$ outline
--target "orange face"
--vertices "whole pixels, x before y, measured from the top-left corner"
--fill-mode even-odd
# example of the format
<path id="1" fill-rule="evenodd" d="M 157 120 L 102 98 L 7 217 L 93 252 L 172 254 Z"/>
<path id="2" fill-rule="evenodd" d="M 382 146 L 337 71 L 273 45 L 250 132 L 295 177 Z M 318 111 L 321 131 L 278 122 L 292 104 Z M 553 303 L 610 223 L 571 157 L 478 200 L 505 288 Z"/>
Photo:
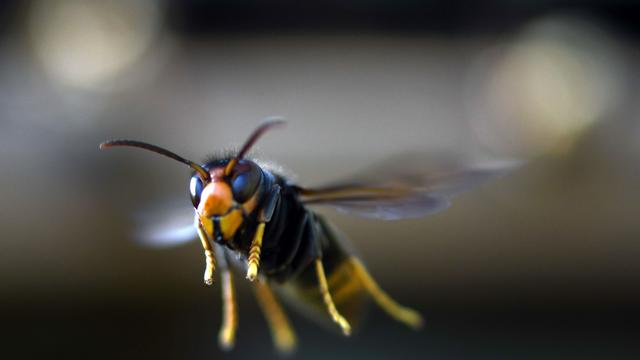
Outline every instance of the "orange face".
<path id="1" fill-rule="evenodd" d="M 248 199 L 238 199 L 238 195 L 234 193 L 233 188 L 235 176 L 228 179 L 223 176 L 224 167 L 214 167 L 209 171 L 211 180 L 203 186 L 201 181 L 197 175 L 193 177 L 190 185 L 192 197 L 199 219 L 210 239 L 215 239 L 214 218 L 218 224 L 223 240 L 227 241 L 233 237 L 242 224 L 244 219 L 244 214 L 249 214 L 255 209 L 257 202 L 257 197 L 255 193 Z M 236 200 L 244 200 L 243 204 Z"/>
<path id="2" fill-rule="evenodd" d="M 227 214 L 235 202 L 233 196 L 230 185 L 226 183 L 222 177 L 219 169 L 210 170 L 211 181 L 205 186 L 200 195 L 200 201 L 197 208 L 198 213 L 200 216 L 209 218 L 215 216 L 221 216 Z"/>

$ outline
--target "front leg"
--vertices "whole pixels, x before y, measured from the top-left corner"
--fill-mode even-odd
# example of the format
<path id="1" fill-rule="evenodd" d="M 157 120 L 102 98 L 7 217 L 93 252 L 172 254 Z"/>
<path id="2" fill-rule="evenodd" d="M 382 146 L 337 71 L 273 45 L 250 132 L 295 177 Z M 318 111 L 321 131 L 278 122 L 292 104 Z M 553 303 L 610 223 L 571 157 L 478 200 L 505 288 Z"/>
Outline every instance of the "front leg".
<path id="1" fill-rule="evenodd" d="M 264 232 L 265 225 L 264 221 L 258 224 L 258 225 L 254 235 L 249 253 L 248 260 L 248 266 L 246 278 L 250 280 L 250 281 L 254 281 L 257 276 L 260 259 L 261 249 Z"/>
<path id="2" fill-rule="evenodd" d="M 280 186 L 275 183 L 269 194 L 264 206 L 258 211 L 258 225 L 254 234 L 254 235 L 248 256 L 248 265 L 246 278 L 253 282 L 256 279 L 258 272 L 260 261 L 261 250 L 265 227 L 270 220 L 274 212 L 280 196 Z"/>
<path id="3" fill-rule="evenodd" d="M 212 285 L 214 281 L 215 263 L 215 253 L 212 246 L 206 231 L 202 223 L 198 217 L 195 218 L 196 226 L 198 234 L 204 249 L 206 266 L 204 274 L 204 281 L 206 285 Z"/>

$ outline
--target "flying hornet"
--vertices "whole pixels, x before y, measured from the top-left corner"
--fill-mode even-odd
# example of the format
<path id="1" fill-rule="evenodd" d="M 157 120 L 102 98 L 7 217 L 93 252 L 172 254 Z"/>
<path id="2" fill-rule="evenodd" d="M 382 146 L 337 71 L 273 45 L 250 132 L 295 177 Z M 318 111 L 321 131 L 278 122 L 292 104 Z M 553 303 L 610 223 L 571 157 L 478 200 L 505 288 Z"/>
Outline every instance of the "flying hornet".
<path id="1" fill-rule="evenodd" d="M 312 208 L 316 205 L 331 205 L 344 212 L 361 217 L 390 220 L 422 217 L 447 208 L 451 197 L 504 172 L 512 165 L 471 166 L 447 169 L 415 176 L 401 176 L 385 181 L 356 181 L 315 188 L 301 186 L 246 155 L 264 133 L 283 124 L 282 119 L 267 120 L 253 132 L 237 152 L 208 159 L 201 165 L 158 146 L 134 140 L 112 140 L 101 143 L 100 149 L 125 146 L 139 148 L 160 154 L 187 165 L 194 170 L 188 186 L 194 211 L 194 227 L 202 244 L 205 260 L 204 283 L 212 286 L 217 272 L 221 280 L 223 307 L 223 317 L 218 342 L 223 349 L 233 348 L 238 322 L 236 298 L 231 268 L 246 274 L 246 278 L 253 283 L 256 296 L 270 327 L 274 344 L 279 351 L 288 352 L 296 347 L 296 336 L 276 294 L 292 299 L 302 306 L 327 315 L 346 336 L 350 335 L 362 304 L 369 297 L 392 318 L 414 329 L 422 327 L 423 317 L 416 311 L 399 304 L 386 293 L 372 277 L 361 260 L 353 252 L 345 236 L 332 226 Z"/>

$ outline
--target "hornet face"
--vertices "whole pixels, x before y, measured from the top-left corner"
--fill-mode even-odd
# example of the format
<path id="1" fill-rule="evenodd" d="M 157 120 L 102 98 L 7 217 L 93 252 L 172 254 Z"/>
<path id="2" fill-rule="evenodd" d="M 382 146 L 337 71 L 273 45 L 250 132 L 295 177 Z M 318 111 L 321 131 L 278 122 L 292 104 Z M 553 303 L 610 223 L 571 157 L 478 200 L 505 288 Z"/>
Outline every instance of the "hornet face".
<path id="1" fill-rule="evenodd" d="M 204 182 L 200 173 L 195 173 L 190 180 L 189 189 L 192 202 L 198 217 L 209 237 L 217 242 L 222 243 L 232 238 L 247 216 L 255 210 L 258 201 L 260 190 L 264 175 L 259 166 L 252 161 L 243 159 L 237 162 L 228 176 L 224 174 L 230 159 L 211 161 L 202 167 L 209 173 L 209 180 Z"/>

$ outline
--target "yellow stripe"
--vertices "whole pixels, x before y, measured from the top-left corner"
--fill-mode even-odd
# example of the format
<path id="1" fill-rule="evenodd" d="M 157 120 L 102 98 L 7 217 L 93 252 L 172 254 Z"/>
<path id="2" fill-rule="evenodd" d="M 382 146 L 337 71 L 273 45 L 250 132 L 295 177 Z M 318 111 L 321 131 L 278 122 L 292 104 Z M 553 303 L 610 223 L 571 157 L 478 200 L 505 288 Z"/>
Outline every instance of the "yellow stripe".
<path id="1" fill-rule="evenodd" d="M 363 288 L 361 283 L 354 273 L 352 266 L 348 261 L 344 261 L 333 270 L 331 272 L 327 281 L 332 294 L 333 299 L 336 304 L 339 304 L 347 300 Z"/>

